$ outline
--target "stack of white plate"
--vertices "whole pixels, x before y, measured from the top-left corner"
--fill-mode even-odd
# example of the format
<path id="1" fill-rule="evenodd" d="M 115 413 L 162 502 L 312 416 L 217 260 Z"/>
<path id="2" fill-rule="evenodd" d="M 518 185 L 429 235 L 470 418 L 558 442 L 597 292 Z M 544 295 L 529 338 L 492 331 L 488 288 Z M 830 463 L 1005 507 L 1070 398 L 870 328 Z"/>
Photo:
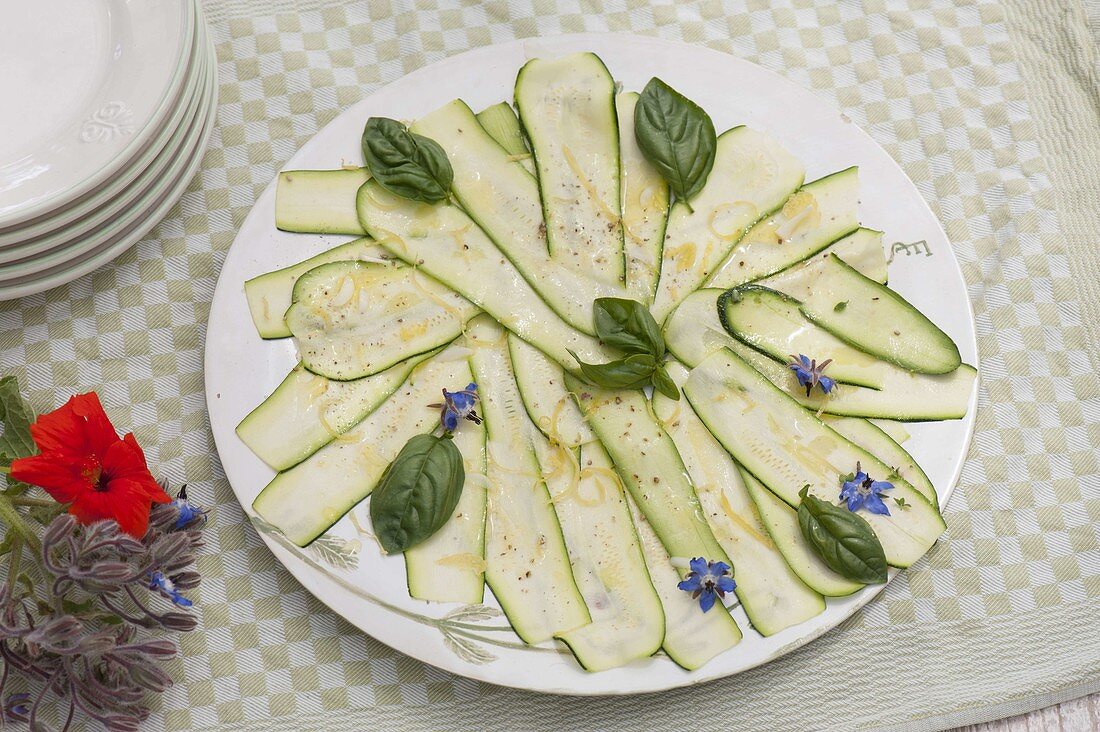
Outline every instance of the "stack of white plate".
<path id="1" fill-rule="evenodd" d="M 168 212 L 196 173 L 212 129 L 216 110 L 216 61 L 197 0 L 36 0 L 0 3 L 0 101 L 4 133 L 0 137 L 0 299 L 9 299 L 56 287 L 102 266 L 135 244 Z"/>

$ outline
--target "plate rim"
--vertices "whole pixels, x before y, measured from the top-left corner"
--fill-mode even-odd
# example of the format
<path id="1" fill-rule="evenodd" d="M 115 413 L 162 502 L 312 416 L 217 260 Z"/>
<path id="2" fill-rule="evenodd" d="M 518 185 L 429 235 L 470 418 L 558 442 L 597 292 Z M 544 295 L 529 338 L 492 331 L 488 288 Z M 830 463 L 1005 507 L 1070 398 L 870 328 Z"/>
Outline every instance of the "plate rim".
<path id="1" fill-rule="evenodd" d="M 401 647 L 365 629 L 353 615 L 322 597 L 322 591 L 331 595 L 340 586 L 337 578 L 326 572 L 316 572 L 309 568 L 302 556 L 291 552 L 260 530 L 256 532 L 288 572 L 321 603 L 365 634 L 403 654 L 454 674 L 496 685 L 532 692 L 586 697 L 652 693 L 697 685 L 743 673 L 772 661 L 827 634 L 880 594 L 888 584 L 867 587 L 855 596 L 846 613 L 833 624 L 816 628 L 777 648 L 755 662 L 735 670 L 706 673 L 707 665 L 677 680 L 646 688 L 595 689 L 587 686 L 528 685 L 511 678 L 489 678 L 477 672 L 478 666 L 454 664 L 449 657 L 430 657 L 416 649 Z M 864 129 L 850 120 L 834 103 L 784 75 L 741 57 L 700 44 L 623 32 L 586 32 L 544 37 L 524 38 L 472 48 L 446 57 L 392 80 L 343 110 L 304 142 L 279 170 L 295 169 L 309 144 L 355 108 L 366 104 L 387 89 L 434 72 L 439 66 L 504 47 L 520 46 L 529 59 L 534 51 L 568 53 L 570 44 L 596 44 L 610 40 L 655 45 L 667 49 L 687 49 L 735 64 L 747 64 L 782 87 L 813 96 L 815 102 L 847 122 L 863 142 L 883 155 L 904 179 L 906 193 L 935 224 L 946 243 L 951 244 L 941 222 L 899 163 Z M 958 449 L 958 460 L 940 497 L 945 507 L 959 481 L 974 434 L 981 375 L 976 323 L 969 288 L 953 246 L 948 246 L 953 275 L 965 302 L 965 312 L 959 313 L 967 332 L 960 340 L 974 356 L 972 365 L 978 372 L 962 422 L 966 433 Z M 204 352 L 204 383 L 208 414 L 216 413 L 217 386 L 208 363 L 217 359 L 214 320 L 232 296 L 240 294 L 240 283 L 230 283 L 220 273 L 211 302 Z M 279 174 L 259 194 L 237 232 L 244 230 L 263 199 L 272 198 Z M 246 518 L 251 518 L 250 508 L 234 488 L 226 469 L 226 479 Z M 211 419 L 211 429 L 224 471 L 223 442 Z M 231 255 L 236 239 L 226 254 L 223 270 Z M 891 570 L 891 582 L 901 570 Z"/>

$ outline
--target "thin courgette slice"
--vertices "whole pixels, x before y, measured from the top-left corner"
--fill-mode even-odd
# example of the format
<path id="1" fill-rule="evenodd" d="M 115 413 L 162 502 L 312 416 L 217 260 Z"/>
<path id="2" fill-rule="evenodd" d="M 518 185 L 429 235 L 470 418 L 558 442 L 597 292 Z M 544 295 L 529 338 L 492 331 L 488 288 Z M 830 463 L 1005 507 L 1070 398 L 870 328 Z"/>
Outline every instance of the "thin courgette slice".
<path id="1" fill-rule="evenodd" d="M 908 441 L 912 437 L 904 423 L 893 420 L 885 419 L 870 419 L 869 421 L 884 432 L 900 445 Z"/>
<path id="2" fill-rule="evenodd" d="M 579 53 L 555 59 L 531 59 L 520 69 L 515 84 L 515 104 L 534 157 L 545 220 L 549 250 L 553 258 L 591 276 L 612 283 L 624 284 L 623 235 L 621 221 L 619 142 L 615 103 L 615 82 L 601 60 L 593 53 Z"/>
<path id="3" fill-rule="evenodd" d="M 361 261 L 382 264 L 393 261 L 393 256 L 367 236 L 334 248 L 291 266 L 257 276 L 245 282 L 244 289 L 250 312 L 258 333 L 264 339 L 286 338 L 292 335 L 285 321 L 285 313 L 291 304 L 294 285 L 303 274 L 322 264 L 337 261 Z"/>
<path id="4" fill-rule="evenodd" d="M 634 128 L 635 110 L 639 94 L 635 92 L 626 92 L 616 95 L 616 110 L 618 119 L 621 166 L 621 202 L 627 287 L 634 298 L 647 305 L 653 301 L 660 273 L 661 256 L 670 203 L 669 186 L 659 172 L 645 157 L 637 143 Z"/>
<path id="5" fill-rule="evenodd" d="M 488 484 L 485 538 L 485 579 L 518 635 L 527 643 L 536 644 L 591 623 L 591 618 L 572 573 L 560 525 L 538 463 L 532 440 L 537 433 L 524 411 L 512 371 L 505 330 L 484 315 L 474 320 L 466 337 L 472 351 L 471 362 L 480 397 L 479 410 L 487 433 L 486 452 Z"/>
<path id="6" fill-rule="evenodd" d="M 928 374 L 945 374 L 956 370 L 961 364 L 961 357 L 957 346 L 951 338 L 895 291 L 863 275 L 833 254 L 823 261 L 822 271 L 816 285 L 802 302 L 802 310 L 806 317 L 859 349 L 911 371 Z"/>
<path id="7" fill-rule="evenodd" d="M 610 285 L 589 271 L 574 269 L 551 257 L 547 249 L 546 231 L 537 183 L 534 178 L 505 152 L 478 123 L 472 111 L 462 100 L 454 100 L 418 120 L 411 128 L 414 132 L 431 138 L 443 147 L 454 171 L 453 192 L 461 206 L 553 310 L 574 327 L 584 332 L 594 333 L 591 301 L 599 297 L 622 297 L 627 293 L 620 284 Z"/>
<path id="8" fill-rule="evenodd" d="M 521 126 L 513 108 L 507 102 L 501 102 L 483 110 L 476 115 L 478 122 L 482 127 L 508 154 L 511 160 L 517 161 L 528 173 L 535 174 L 534 162 L 531 154 L 527 147 Z"/>
<path id="9" fill-rule="evenodd" d="M 530 152 L 527 147 L 519 121 L 513 108 L 506 102 L 500 102 L 483 110 L 476 115 L 477 121 L 486 132 L 511 156 L 522 163 L 526 161 L 525 169 L 533 173 L 533 165 Z"/>
<path id="10" fill-rule="evenodd" d="M 976 379 L 976 369 L 964 364 L 950 374 L 932 376 L 912 373 L 894 366 L 880 391 L 852 385 L 840 385 L 827 395 L 816 389 L 808 397 L 787 366 L 751 348 L 727 333 L 719 321 L 717 303 L 723 291 L 715 289 L 702 289 L 688 297 L 667 321 L 663 330 L 668 349 L 676 358 L 689 367 L 698 366 L 708 355 L 727 347 L 804 406 L 817 412 L 846 416 L 912 421 L 959 419 L 965 416 Z"/>
<path id="11" fill-rule="evenodd" d="M 939 375 L 914 374 L 899 368 L 893 372 L 880 391 L 853 385 L 840 385 L 828 395 L 816 389 L 808 397 L 788 367 L 732 339 L 727 346 L 779 387 L 784 389 L 797 401 L 812 411 L 841 416 L 894 419 L 900 421 L 940 421 L 965 417 L 977 374 L 975 368 L 964 364 L 951 374 Z"/>
<path id="12" fill-rule="evenodd" d="M 565 385 L 563 368 L 539 350 L 511 333 L 508 339 L 511 358 L 519 390 L 528 415 L 531 420 L 552 444 L 575 447 L 594 441 L 596 437 L 587 423 Z"/>
<path id="13" fill-rule="evenodd" d="M 674 401 L 659 393 L 653 395 L 654 412 L 672 438 L 694 484 L 704 512 L 717 540 L 733 561 L 735 569 L 736 594 L 752 625 L 765 637 L 809 619 L 824 611 L 826 605 L 821 595 L 807 586 L 791 569 L 767 532 L 745 487 L 736 464 L 699 418 L 686 400 Z M 679 386 L 687 379 L 687 372 L 681 364 L 673 363 L 667 368 L 671 377 Z"/>
<path id="14" fill-rule="evenodd" d="M 682 201 L 674 203 L 670 212 L 663 249 L 659 285 L 651 312 L 659 324 L 682 300 L 706 281 L 752 225 L 778 208 L 803 182 L 804 170 L 800 162 L 775 140 L 767 135 L 745 127 L 737 127 L 719 135 L 714 165 L 704 187 L 691 201 L 691 209 Z"/>
<path id="15" fill-rule="evenodd" d="M 859 191 L 858 168 L 852 167 L 809 183 L 791 195 L 776 212 L 755 224 L 737 243 L 707 281 L 706 287 L 733 287 L 783 270 L 814 255 L 836 240 L 858 229 L 858 205 Z"/>
<path id="16" fill-rule="evenodd" d="M 315 374 L 298 364 L 266 399 L 246 416 L 236 428 L 237 435 L 255 454 L 276 471 L 286 470 L 302 461 L 352 428 L 375 409 L 403 384 L 415 366 L 437 352 L 433 351 L 412 357 L 374 375 L 352 381 L 334 381 Z"/>
<path id="17" fill-rule="evenodd" d="M 859 464 L 868 475 L 885 480 L 892 470 L 875 456 L 844 438 L 729 350 L 723 348 L 693 369 L 682 390 L 702 421 L 737 462 L 793 508 L 801 502 L 799 491 L 807 485 L 810 493 L 825 501 L 837 502 L 843 475 L 854 473 Z M 888 516 L 859 511 L 880 539 L 888 563 L 897 567 L 907 567 L 924 555 L 946 528 L 942 517 L 926 498 L 904 479 L 895 476 L 886 500 L 892 510 Z M 894 503 L 894 499 L 903 499 L 910 507 L 903 509 Z"/>
<path id="18" fill-rule="evenodd" d="M 760 514 L 762 522 L 776 546 L 783 555 L 792 571 L 808 586 L 826 597 L 841 597 L 851 595 L 865 586 L 846 578 L 833 570 L 817 555 L 803 537 L 798 521 L 797 511 L 775 495 L 749 473 L 741 469 L 742 479 Z"/>
<path id="19" fill-rule="evenodd" d="M 737 645 L 742 640 L 742 633 L 736 622 L 724 606 L 718 603 L 707 612 L 702 611 L 698 601 L 677 587 L 686 573 L 676 568 L 662 543 L 628 491 L 626 497 L 640 542 L 650 577 L 662 604 L 665 621 L 665 629 L 662 649 L 678 665 L 688 670 L 698 669 L 720 654 Z"/>
<path id="20" fill-rule="evenodd" d="M 370 494 L 383 472 L 410 437 L 432 431 L 439 423 L 439 413 L 424 406 L 438 399 L 442 388 L 455 390 L 465 386 L 469 368 L 464 360 L 443 360 L 436 357 L 414 370 L 399 389 L 355 427 L 293 467 L 276 475 L 253 501 L 253 510 L 267 522 L 277 527 L 296 545 L 305 546 L 321 535 Z"/>
<path id="21" fill-rule="evenodd" d="M 567 374 L 566 383 L 592 428 L 613 460 L 618 475 L 661 540 L 671 557 L 683 559 L 698 557 L 729 562 L 729 558 L 716 540 L 704 515 L 693 485 L 673 441 L 653 413 L 650 402 L 641 390 L 607 390 L 581 383 Z"/>
<path id="22" fill-rule="evenodd" d="M 276 192 L 275 214 L 277 229 L 302 233 L 364 235 L 355 210 L 355 196 L 358 189 L 370 176 L 366 168 L 284 171 L 279 174 Z"/>
<path id="23" fill-rule="evenodd" d="M 377 241 L 396 256 L 453 289 L 488 313 L 501 324 L 567 368 L 575 368 L 576 363 L 569 352 L 570 348 L 587 362 L 603 362 L 618 357 L 594 338 L 567 324 L 551 309 L 510 261 L 464 211 L 452 204 L 423 204 L 398 197 L 385 191 L 373 181 L 369 181 L 358 191 L 358 209 L 361 220 Z"/>
<path id="24" fill-rule="evenodd" d="M 664 615 L 659 597 L 651 582 L 623 489 L 600 442 L 592 442 L 579 449 L 575 458 L 567 454 L 575 451 L 560 446 L 554 447 L 544 440 L 536 440 L 541 465 L 554 508 L 560 522 L 575 579 L 592 617 L 592 623 L 560 635 L 582 666 L 588 671 L 599 671 L 620 666 L 651 655 L 661 647 L 664 636 Z"/>
<path id="25" fill-rule="evenodd" d="M 486 437 L 484 426 L 465 419 L 453 434 L 453 440 L 462 455 L 466 477 L 459 501 L 451 517 L 435 534 L 404 552 L 408 590 L 411 597 L 427 601 L 477 604 L 483 602 L 485 582 L 485 523 L 487 486 L 485 445 Z M 467 364 L 466 378 L 473 379 L 467 359 L 461 361 Z M 450 390 L 466 386 L 459 379 Z"/>
<path id="26" fill-rule="evenodd" d="M 924 471 L 912 456 L 894 439 L 884 430 L 869 420 L 849 417 L 823 416 L 825 423 L 851 441 L 875 455 L 881 461 L 890 467 L 892 471 L 911 484 L 935 507 L 939 510 L 939 500 L 934 486 Z"/>
<path id="27" fill-rule="evenodd" d="M 291 305 L 285 316 L 286 324 L 296 338 L 303 365 L 312 372 L 339 381 L 355 380 L 380 372 L 401 361 L 435 349 L 455 339 L 462 331 L 466 322 L 479 312 L 476 306 L 432 279 L 421 275 L 412 267 L 396 267 L 356 261 L 340 261 L 320 265 L 301 276 L 294 285 Z"/>
<path id="28" fill-rule="evenodd" d="M 789 362 L 791 355 L 804 354 L 820 363 L 831 360 L 824 373 L 841 383 L 881 389 L 896 367 L 854 347 L 808 320 L 800 310 L 800 303 L 789 296 L 756 284 L 748 284 L 726 291 L 717 302 L 719 319 L 726 331 L 746 344 L 781 362 Z"/>
<path id="29" fill-rule="evenodd" d="M 882 244 L 882 232 L 865 228 L 861 228 L 835 242 L 817 254 L 786 269 L 755 282 L 800 300 L 805 299 L 821 274 L 825 259 L 834 254 L 869 278 L 882 284 L 888 282 L 887 263 Z"/>

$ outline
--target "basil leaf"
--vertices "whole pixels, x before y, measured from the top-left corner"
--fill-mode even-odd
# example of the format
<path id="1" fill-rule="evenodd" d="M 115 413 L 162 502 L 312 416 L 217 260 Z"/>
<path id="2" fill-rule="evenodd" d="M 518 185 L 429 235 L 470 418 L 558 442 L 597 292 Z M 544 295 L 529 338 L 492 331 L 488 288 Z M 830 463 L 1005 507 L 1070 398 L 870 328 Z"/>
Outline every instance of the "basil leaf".
<path id="1" fill-rule="evenodd" d="M 669 375 L 664 367 L 659 367 L 653 372 L 652 381 L 655 390 L 667 397 L 678 401 L 680 397 L 679 389 Z"/>
<path id="2" fill-rule="evenodd" d="M 887 579 L 887 564 L 882 546 L 868 523 L 857 514 L 808 494 L 807 487 L 799 493 L 802 500 L 798 510 L 799 525 L 803 536 L 822 560 L 832 569 L 848 579 L 867 584 L 884 583 Z"/>
<path id="3" fill-rule="evenodd" d="M 683 200 L 691 211 L 689 199 L 702 189 L 714 164 L 717 139 L 713 122 L 704 110 L 657 78 L 652 78 L 642 92 L 635 108 L 635 135 L 639 146 L 645 156 L 659 171 L 679 200 Z"/>
<path id="4" fill-rule="evenodd" d="M 402 552 L 424 541 L 441 528 L 452 515 L 461 495 L 465 476 L 462 457 L 457 447 L 451 439 L 423 433 L 411 438 L 387 468 L 372 494 L 370 505 L 370 514 L 375 533 L 385 552 L 392 554 Z"/>
<path id="5" fill-rule="evenodd" d="M 404 198 L 430 203 L 441 201 L 449 197 L 453 180 L 453 170 L 442 147 L 433 140 L 410 132 L 402 123 L 389 118 L 373 117 L 366 122 L 362 138 L 362 147 L 365 160 L 371 175 L 385 190 Z"/>
<path id="6" fill-rule="evenodd" d="M 647 308 L 638 301 L 622 298 L 597 298 L 593 305 L 595 329 L 598 337 L 607 345 L 619 348 L 628 353 L 649 354 L 658 359 L 665 353 L 665 342 L 658 325 Z"/>
<path id="7" fill-rule="evenodd" d="M 648 383 L 656 367 L 656 359 L 650 354 L 634 354 L 622 359 L 601 364 L 589 364 L 581 361 L 574 351 L 569 352 L 577 362 L 582 376 L 587 382 L 600 387 L 616 389 L 640 388 Z"/>
<path id="8" fill-rule="evenodd" d="M 0 422 L 3 426 L 3 432 L 0 436 L 0 464 L 9 465 L 13 459 L 34 455 L 38 451 L 30 432 L 30 426 L 35 419 L 33 411 L 22 397 L 16 377 L 8 375 L 0 379 Z"/>

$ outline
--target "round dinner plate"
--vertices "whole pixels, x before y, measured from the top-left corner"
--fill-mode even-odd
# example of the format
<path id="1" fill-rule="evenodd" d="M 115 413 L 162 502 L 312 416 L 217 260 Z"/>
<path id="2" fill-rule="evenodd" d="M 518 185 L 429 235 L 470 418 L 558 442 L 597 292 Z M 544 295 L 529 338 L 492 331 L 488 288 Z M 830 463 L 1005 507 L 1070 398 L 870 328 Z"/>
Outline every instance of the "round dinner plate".
<path id="1" fill-rule="evenodd" d="M 198 170 L 214 127 L 217 108 L 217 86 L 216 61 L 212 44 L 203 31 L 199 39 L 202 51 L 194 70 L 198 78 L 190 124 L 180 127 L 175 148 L 164 150 L 163 165 L 158 165 L 159 175 L 149 176 L 144 189 L 131 206 L 118 216 L 74 243 L 41 259 L 33 258 L 24 263 L 17 262 L 0 265 L 0 300 L 14 299 L 62 285 L 94 270 L 118 256 L 135 244 L 156 225 L 183 193 Z"/>
<path id="2" fill-rule="evenodd" d="M 612 34 L 582 34 L 511 42 L 470 51 L 409 74 L 348 109 L 314 137 L 286 164 L 287 169 L 331 169 L 361 158 L 359 143 L 364 123 L 372 115 L 413 120 L 460 95 L 476 110 L 512 97 L 516 73 L 528 58 L 588 51 L 597 53 L 626 90 L 639 90 L 656 75 L 709 111 L 719 131 L 742 123 L 770 133 L 804 162 L 808 181 L 855 164 L 860 167 L 861 191 L 860 219 L 865 225 L 885 230 L 887 242 L 924 243 L 916 256 L 898 255 L 890 266 L 890 284 L 954 338 L 966 362 L 976 365 L 977 353 L 973 317 L 962 274 L 941 226 L 901 168 L 871 138 L 830 105 L 785 78 L 743 60 L 697 46 L 651 38 Z M 825 613 L 767 638 L 756 633 L 739 607 L 733 611 L 745 639 L 696 671 L 684 671 L 663 654 L 600 673 L 585 673 L 562 645 L 524 646 L 498 616 L 488 620 L 459 606 L 423 603 L 408 596 L 402 557 L 384 557 L 374 542 L 364 538 L 357 566 L 341 569 L 326 562 L 324 551 L 296 548 L 254 519 L 264 540 L 283 564 L 315 596 L 360 629 L 400 651 L 451 672 L 496 684 L 546 692 L 587 695 L 647 693 L 739 673 L 789 652 L 834 627 L 879 593 L 883 586 L 871 586 L 850 597 L 829 600 Z M 278 231 L 274 224 L 275 182 L 258 199 L 228 254 L 212 302 L 206 348 L 206 395 L 214 437 L 227 476 L 245 512 L 273 474 L 236 436 L 238 422 L 277 386 L 297 360 L 292 340 L 263 341 L 255 333 L 242 289 L 245 279 L 300 261 L 346 240 L 341 237 L 309 236 Z M 925 469 L 945 502 L 956 484 L 973 430 L 976 392 L 965 420 L 911 425 L 907 448 Z M 473 632 L 477 654 L 462 650 L 449 633 L 464 612 L 463 627 L 488 625 L 499 629 Z M 359 540 L 353 522 L 346 516 L 329 534 L 352 543 Z M 369 527 L 365 503 L 355 511 Z M 498 607 L 487 590 L 486 605 Z"/>
<path id="3" fill-rule="evenodd" d="M 172 109 L 188 68 L 197 25 L 192 0 L 89 0 L 75 4 L 67 0 L 4 3 L 0 10 L 0 98 L 13 108 L 5 110 L 6 133 L 0 137 L 0 228 L 28 220 L 75 199 L 112 177 L 162 126 Z"/>

